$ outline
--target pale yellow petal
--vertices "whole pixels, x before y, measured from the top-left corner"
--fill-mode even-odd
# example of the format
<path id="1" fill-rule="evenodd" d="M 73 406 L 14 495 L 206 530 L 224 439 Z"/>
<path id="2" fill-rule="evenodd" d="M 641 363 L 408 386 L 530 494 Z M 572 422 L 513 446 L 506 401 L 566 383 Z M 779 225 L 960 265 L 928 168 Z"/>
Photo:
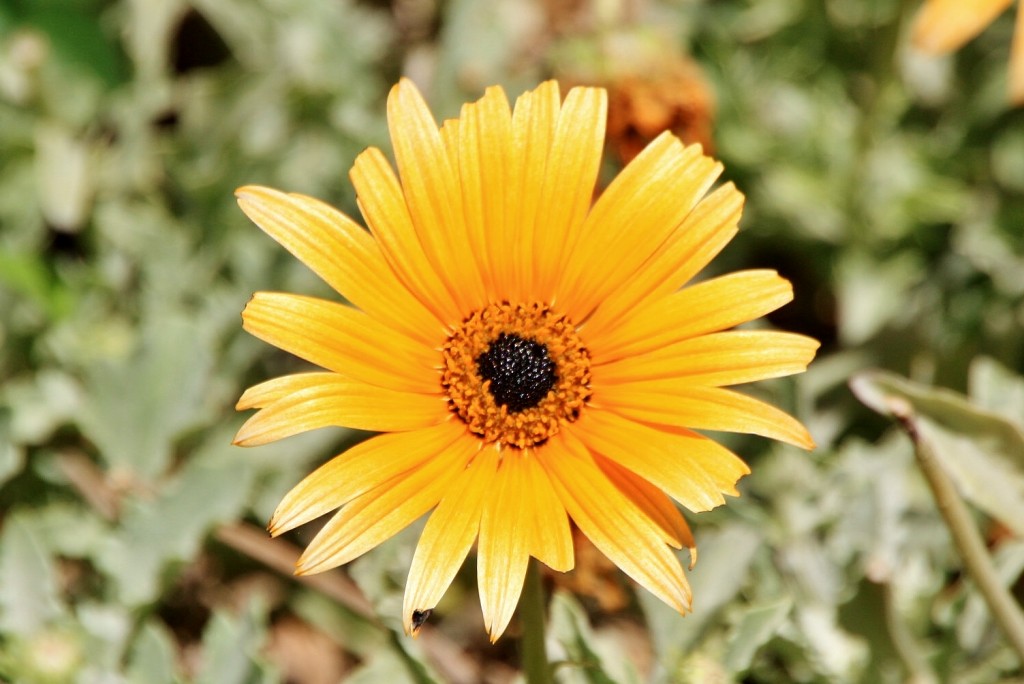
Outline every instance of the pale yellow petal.
<path id="1" fill-rule="evenodd" d="M 392 479 L 416 468 L 449 448 L 456 442 L 467 438 L 464 425 L 456 420 L 411 432 L 383 434 L 369 439 L 349 449 L 318 468 L 287 493 L 275 511 L 269 526 L 270 533 L 275 536 L 313 520 Z"/>
<path id="2" fill-rule="evenodd" d="M 599 198 L 588 216 L 556 289 L 556 303 L 576 321 L 585 321 L 599 304 L 612 293 L 621 288 L 656 251 L 690 212 L 721 172 L 721 165 L 704 155 L 699 145 L 686 147 L 670 133 L 666 132 L 649 144 L 612 182 Z"/>
<path id="3" fill-rule="evenodd" d="M 711 439 L 686 430 L 675 432 L 650 426 L 610 412 L 590 408 L 569 430 L 591 450 L 615 462 L 655 485 L 688 509 L 695 512 L 706 511 L 726 502 L 722 494 L 737 495 L 735 483 L 750 471 L 746 464 L 726 448 Z"/>
<path id="4" fill-rule="evenodd" d="M 491 302 L 509 298 L 514 264 L 512 248 L 518 236 L 514 233 L 510 215 L 511 207 L 519 200 L 511 193 L 513 141 L 511 111 L 504 91 L 499 87 L 487 88 L 485 96 L 477 102 L 463 107 L 460 117 L 459 155 L 467 231 L 472 250 L 485 274 L 484 280 Z"/>
<path id="5" fill-rule="evenodd" d="M 743 196 L 729 183 L 714 191 L 702 200 L 646 262 L 617 290 L 611 293 L 597 308 L 586 323 L 588 329 L 597 332 L 617 326 L 619 322 L 645 302 L 657 300 L 677 290 L 699 272 L 724 248 L 737 232 L 744 202 Z"/>
<path id="6" fill-rule="evenodd" d="M 357 193 L 359 207 L 384 256 L 396 274 L 409 290 L 443 322 L 454 324 L 461 320 L 465 315 L 442 281 L 435 268 L 428 260 L 414 226 L 399 182 L 390 164 L 379 149 L 369 147 L 356 158 L 350 176 Z"/>
<path id="7" fill-rule="evenodd" d="M 804 426 L 786 413 L 766 403 L 734 391 L 716 387 L 682 385 L 672 388 L 647 389 L 641 383 L 631 384 L 622 383 L 614 386 L 614 392 L 596 393 L 591 402 L 592 407 L 606 409 L 641 422 L 686 428 L 754 434 L 782 441 L 807 449 L 814 448 L 814 442 Z"/>
<path id="8" fill-rule="evenodd" d="M 544 181 L 533 238 L 531 299 L 550 302 L 554 286 L 580 237 L 581 227 L 591 205 L 602 153 L 607 115 L 607 95 L 603 89 L 578 87 L 570 90 L 558 113 L 558 121 L 545 168 Z"/>
<path id="9" fill-rule="evenodd" d="M 508 296 L 512 302 L 537 299 L 534 272 L 534 245 L 536 232 L 548 227 L 548 218 L 540 212 L 548 173 L 547 166 L 561 106 L 558 83 L 552 80 L 541 84 L 537 89 L 525 93 L 517 99 L 512 117 L 514 144 L 513 165 L 509 182 L 509 192 L 514 201 L 510 202 L 508 224 L 516 233 L 511 249 L 515 270 L 513 283 Z"/>
<path id="10" fill-rule="evenodd" d="M 480 269 L 468 238 L 463 212 L 458 170 L 453 168 L 441 138 L 440 131 L 420 93 L 408 79 L 402 79 L 391 91 L 387 102 L 388 122 L 403 191 L 415 229 L 427 258 L 458 305 L 464 317 L 485 302 Z"/>
<path id="11" fill-rule="evenodd" d="M 662 529 L 610 482 L 597 466 L 588 450 L 564 429 L 550 440 L 538 454 L 542 464 L 549 474 L 553 485 L 567 511 L 578 527 L 600 551 L 632 578 L 660 599 L 680 612 L 689 612 L 691 603 L 690 588 L 677 558 L 664 542 Z"/>
<path id="12" fill-rule="evenodd" d="M 498 466 L 491 493 L 484 503 L 479 533 L 477 565 L 478 586 L 485 627 L 493 644 L 501 635 L 510 621 L 521 594 L 529 559 L 530 536 L 528 532 L 533 517 L 530 508 L 530 493 L 526 488 L 524 459 L 529 457 L 511 452 L 504 455 Z"/>
<path id="13" fill-rule="evenodd" d="M 793 291 L 790 283 L 771 270 L 750 270 L 729 274 L 692 285 L 672 294 L 641 303 L 631 312 L 615 321 L 605 318 L 600 321 L 590 321 L 583 328 L 596 364 L 611 362 L 624 357 L 646 353 L 689 338 L 726 329 L 755 319 L 777 309 L 793 299 Z"/>
<path id="14" fill-rule="evenodd" d="M 263 408 L 276 401 L 294 392 L 320 385 L 335 374 L 327 372 L 306 372 L 277 377 L 252 386 L 245 391 L 236 403 L 235 410 L 246 410 L 256 408 Z"/>
<path id="15" fill-rule="evenodd" d="M 595 461 L 610 481 L 653 521 L 663 530 L 665 542 L 677 549 L 686 547 L 691 557 L 691 571 L 696 561 L 696 545 L 692 532 L 679 510 L 663 491 L 626 468 L 607 458 L 595 454 Z"/>
<path id="16" fill-rule="evenodd" d="M 927 0 L 916 15 L 912 29 L 912 39 L 916 47 L 924 51 L 938 54 L 955 51 L 977 35 L 1011 4 L 1012 0 Z"/>
<path id="17" fill-rule="evenodd" d="M 314 374 L 322 378 L 316 385 L 299 388 L 268 404 L 246 422 L 237 433 L 234 443 L 243 446 L 256 446 L 306 431 L 332 426 L 380 432 L 393 432 L 415 430 L 438 424 L 450 418 L 447 400 L 439 393 L 431 395 L 395 391 L 352 380 L 332 373 Z"/>
<path id="18" fill-rule="evenodd" d="M 349 306 L 316 298 L 284 293 L 258 292 L 251 298 L 242 314 L 244 329 L 260 339 L 318 366 L 367 383 L 395 390 L 429 394 L 437 391 L 440 381 L 440 356 L 437 351 L 393 332 L 368 315 Z"/>
<path id="19" fill-rule="evenodd" d="M 256 186 L 247 186 L 236 190 L 239 205 L 249 218 L 354 305 L 400 332 L 429 345 L 434 345 L 443 338 L 444 326 L 409 291 L 397 278 L 371 235 L 341 212 L 315 199 Z"/>
<path id="20" fill-rule="evenodd" d="M 494 449 L 484 449 L 479 452 L 451 484 L 426 524 L 415 551 L 405 592 L 403 615 L 403 622 L 406 633 L 414 633 L 413 614 L 434 609 L 453 580 L 477 537 L 484 503 L 491 496 L 492 484 L 497 468 L 498 455 Z"/>
<path id="21" fill-rule="evenodd" d="M 679 384 L 695 384 L 715 386 L 734 385 L 804 372 L 820 346 L 817 340 L 798 334 L 776 331 L 741 330 L 707 334 L 688 339 L 592 368 L 593 386 L 610 387 L 609 392 L 615 391 L 613 386 L 619 383 L 641 383 L 644 388 L 653 390 L 668 389 Z"/>
<path id="22" fill-rule="evenodd" d="M 489 259 L 487 243 L 491 236 L 491 227 L 487 221 L 484 198 L 491 189 L 484 185 L 479 148 L 480 143 L 475 125 L 466 119 L 476 112 L 476 104 L 463 105 L 461 118 L 446 120 L 440 130 L 442 143 L 453 169 L 457 174 L 462 194 L 461 204 L 462 212 L 460 224 L 464 231 L 461 238 L 469 247 L 483 290 L 479 293 L 486 301 L 496 301 L 507 295 L 498 293 Z"/>
<path id="23" fill-rule="evenodd" d="M 574 552 L 572 534 L 567 514 L 553 489 L 548 475 L 531 451 L 531 456 L 524 459 L 525 477 L 526 481 L 525 488 L 528 493 L 533 520 L 530 553 L 549 567 L 560 572 L 567 572 L 574 567 Z"/>
<path id="24" fill-rule="evenodd" d="M 313 574 L 349 562 L 393 536 L 436 506 L 454 479 L 464 468 L 476 450 L 476 440 L 461 439 L 407 472 L 395 476 L 348 503 L 325 525 L 311 542 L 296 564 L 296 574 Z"/>
<path id="25" fill-rule="evenodd" d="M 1011 103 L 1018 106 L 1024 104 L 1024 2 L 1018 4 L 1014 35 L 1012 41 L 1008 77 L 1008 88 Z"/>

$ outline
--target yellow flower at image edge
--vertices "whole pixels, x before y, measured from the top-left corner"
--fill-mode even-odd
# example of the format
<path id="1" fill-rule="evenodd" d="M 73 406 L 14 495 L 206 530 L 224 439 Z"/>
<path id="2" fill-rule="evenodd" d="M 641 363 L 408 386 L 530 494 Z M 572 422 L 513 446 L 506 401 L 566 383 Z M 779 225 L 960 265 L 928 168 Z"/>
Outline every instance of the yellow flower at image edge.
<path id="1" fill-rule="evenodd" d="M 1012 4 L 1013 0 L 926 0 L 915 17 L 912 34 L 915 46 L 924 51 L 934 54 L 943 54 L 956 51 L 982 31 Z M 1015 31 L 1011 47 L 1008 80 L 1008 88 L 1011 102 L 1018 105 L 1024 103 L 1024 11 L 1018 6 Z"/>
<path id="2" fill-rule="evenodd" d="M 439 601 L 475 542 L 484 623 L 493 641 L 507 628 L 521 592 L 530 555 L 559 572 L 574 567 L 571 522 L 630 577 L 681 613 L 690 610 L 691 592 L 673 548 L 695 552 L 693 536 L 673 500 L 694 513 L 719 506 L 749 469 L 735 454 L 694 430 L 749 432 L 812 449 L 807 430 L 790 415 L 725 386 L 802 372 L 819 344 L 805 336 L 768 330 L 727 330 L 775 310 L 792 299 L 791 285 L 771 270 L 746 270 L 684 287 L 735 235 L 744 198 L 730 183 L 710 192 L 722 166 L 668 133 L 657 138 L 592 202 L 604 139 L 607 95 L 599 88 L 572 88 L 563 101 L 553 81 L 519 97 L 513 111 L 497 86 L 439 129 L 412 82 L 402 80 L 388 98 L 388 120 L 399 176 L 378 148 L 359 155 L 350 174 L 368 230 L 316 199 L 259 187 L 238 190 L 239 205 L 251 219 L 346 298 L 352 305 L 292 294 L 257 292 L 243 312 L 245 330 L 323 369 L 271 379 L 244 392 L 238 409 L 261 409 L 241 427 L 235 443 L 254 446 L 327 425 L 384 432 L 344 452 L 309 475 L 284 497 L 269 527 L 275 536 L 339 508 L 297 561 L 298 574 L 319 572 L 353 560 L 430 511 L 412 561 L 404 603 L 404 624 L 410 633 Z"/>

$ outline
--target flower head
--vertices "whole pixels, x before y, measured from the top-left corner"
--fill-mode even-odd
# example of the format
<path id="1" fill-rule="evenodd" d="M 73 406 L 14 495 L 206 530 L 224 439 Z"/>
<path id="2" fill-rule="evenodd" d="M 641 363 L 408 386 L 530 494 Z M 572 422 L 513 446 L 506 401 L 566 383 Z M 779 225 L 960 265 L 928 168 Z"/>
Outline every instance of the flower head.
<path id="1" fill-rule="evenodd" d="M 604 136 L 606 97 L 603 89 L 573 88 L 563 100 L 552 81 L 518 98 L 514 110 L 497 86 L 439 129 L 415 86 L 403 79 L 390 93 L 387 112 L 399 175 L 374 147 L 359 155 L 350 174 L 368 230 L 316 199 L 259 187 L 243 187 L 237 193 L 243 212 L 348 300 L 347 304 L 291 294 L 257 292 L 242 313 L 245 330 L 323 369 L 265 381 L 243 393 L 238 409 L 260 409 L 238 431 L 237 444 L 256 445 L 327 425 L 382 432 L 325 463 L 286 495 L 269 526 L 275 536 L 337 509 L 298 561 L 297 573 L 316 573 L 349 562 L 431 511 L 412 561 L 404 607 L 405 629 L 414 632 L 448 587 L 475 542 L 483 620 L 493 640 L 505 631 L 520 596 L 529 556 L 563 572 L 574 566 L 570 521 L 627 574 L 681 613 L 690 610 L 691 592 L 673 547 L 696 551 L 692 535 L 674 501 L 695 512 L 721 505 L 748 468 L 738 457 L 695 429 L 755 433 L 810 449 L 813 443 L 803 425 L 776 408 L 725 387 L 804 371 L 819 344 L 805 336 L 766 330 L 727 330 L 770 312 L 792 299 L 791 285 L 771 270 L 745 271 L 686 285 L 734 236 L 744 199 L 730 183 L 711 191 L 722 166 L 668 133 L 657 138 L 593 201 Z"/>
<path id="2" fill-rule="evenodd" d="M 955 51 L 977 35 L 1011 5 L 1013 0 L 925 0 L 924 4 L 917 13 L 913 28 L 913 42 L 921 50 L 935 54 L 943 54 Z M 1018 8 L 1015 33 L 1012 44 L 1008 79 L 1010 98 L 1014 104 L 1024 103 L 1024 11 Z"/>

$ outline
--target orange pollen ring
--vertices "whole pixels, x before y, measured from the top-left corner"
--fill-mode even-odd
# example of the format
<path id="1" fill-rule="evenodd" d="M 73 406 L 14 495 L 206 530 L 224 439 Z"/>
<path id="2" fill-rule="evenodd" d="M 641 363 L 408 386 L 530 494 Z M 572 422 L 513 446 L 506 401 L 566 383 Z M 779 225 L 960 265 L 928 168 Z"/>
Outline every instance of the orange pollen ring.
<path id="1" fill-rule="evenodd" d="M 504 303 L 490 305 L 473 313 L 450 335 L 442 350 L 441 384 L 448 397 L 451 410 L 483 441 L 522 449 L 541 444 L 558 432 L 562 424 L 574 422 L 590 398 L 590 355 L 570 320 L 541 303 L 518 304 Z M 515 411 L 496 401 L 490 390 L 491 381 L 481 378 L 477 360 L 490 350 L 492 344 L 503 334 L 535 342 L 545 347 L 549 358 L 554 362 L 556 379 L 553 386 L 535 406 Z"/>

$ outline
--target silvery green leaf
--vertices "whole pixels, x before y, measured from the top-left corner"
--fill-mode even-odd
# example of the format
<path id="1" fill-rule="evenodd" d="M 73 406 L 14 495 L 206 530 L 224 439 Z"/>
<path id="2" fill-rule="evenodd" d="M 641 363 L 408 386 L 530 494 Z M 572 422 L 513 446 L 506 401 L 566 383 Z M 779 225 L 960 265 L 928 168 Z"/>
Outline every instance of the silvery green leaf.
<path id="1" fill-rule="evenodd" d="M 571 595 L 562 591 L 554 593 L 551 602 L 547 638 L 549 642 L 557 643 L 564 653 L 561 658 L 556 650 L 551 655 L 553 661 L 564 660 L 558 663 L 555 670 L 556 680 L 562 684 L 614 684 L 615 680 L 607 673 L 602 657 L 595 649 L 595 635 L 585 611 Z"/>
<path id="2" fill-rule="evenodd" d="M 32 634 L 60 615 L 62 610 L 57 582 L 56 570 L 53 559 L 40 538 L 40 533 L 29 512 L 12 514 L 5 518 L 0 539 L 0 632 L 26 636 Z"/>
<path id="3" fill-rule="evenodd" d="M 884 371 L 868 371 L 855 376 L 851 382 L 851 387 L 860 400 L 876 411 L 885 415 L 911 413 L 922 438 L 930 444 L 936 457 L 964 496 L 976 506 L 1020 534 L 1024 536 L 1024 432 L 1019 424 L 1011 421 L 998 414 L 975 407 L 963 396 L 949 390 L 924 386 Z"/>
<path id="4" fill-rule="evenodd" d="M 109 468 L 135 473 L 148 480 L 159 476 L 168 466 L 174 438 L 199 419 L 204 408 L 204 390 L 212 365 L 212 354 L 207 329 L 197 320 L 180 313 L 167 312 L 150 320 L 144 327 L 139 349 L 130 359 L 98 363 L 88 374 L 86 389 L 90 400 L 84 404 L 79 420 L 82 430 L 96 445 Z"/>
<path id="5" fill-rule="evenodd" d="M 734 674 L 739 674 L 748 669 L 758 649 L 775 636 L 791 611 L 793 601 L 788 597 L 784 597 L 776 601 L 744 607 L 727 643 L 723 664 Z"/>
<path id="6" fill-rule="evenodd" d="M 127 666 L 126 676 L 129 684 L 172 684 L 177 681 L 176 646 L 172 635 L 163 623 L 153 620 L 149 620 L 143 624 L 133 642 Z"/>
<path id="7" fill-rule="evenodd" d="M 978 357 L 971 363 L 969 375 L 969 386 L 971 401 L 981 409 L 999 414 L 1012 421 L 1021 421 L 1024 417 L 1024 378 L 1008 369 L 997 361 L 989 357 Z"/>
<path id="8" fill-rule="evenodd" d="M 675 672 L 678 665 L 700 640 L 706 628 L 713 624 L 720 609 L 735 597 L 748 580 L 752 561 L 763 540 L 755 530 L 743 524 L 732 524 L 715 531 L 703 530 L 698 538 L 699 558 L 694 570 L 688 574 L 694 598 L 693 612 L 683 616 L 646 591 L 638 591 L 638 598 L 647 618 L 657 658 L 668 671 Z"/>
<path id="9" fill-rule="evenodd" d="M 214 461 L 195 456 L 178 476 L 166 482 L 155 499 L 135 498 L 125 502 L 121 523 L 98 552 L 96 562 L 113 579 L 119 599 L 128 605 L 140 605 L 153 600 L 159 595 L 162 571 L 169 562 L 185 562 L 196 554 L 205 536 L 215 524 L 238 519 L 246 505 L 254 475 L 253 468 L 240 459 L 223 459 Z M 210 440 L 227 441 L 226 434 L 218 432 L 211 435 Z"/>
<path id="10" fill-rule="evenodd" d="M 272 674 L 261 662 L 260 652 L 266 640 L 266 611 L 254 599 L 241 614 L 235 615 L 225 610 L 215 610 L 207 623 L 202 639 L 203 649 L 203 661 L 195 680 L 197 684 L 254 684 L 273 681 Z"/>

